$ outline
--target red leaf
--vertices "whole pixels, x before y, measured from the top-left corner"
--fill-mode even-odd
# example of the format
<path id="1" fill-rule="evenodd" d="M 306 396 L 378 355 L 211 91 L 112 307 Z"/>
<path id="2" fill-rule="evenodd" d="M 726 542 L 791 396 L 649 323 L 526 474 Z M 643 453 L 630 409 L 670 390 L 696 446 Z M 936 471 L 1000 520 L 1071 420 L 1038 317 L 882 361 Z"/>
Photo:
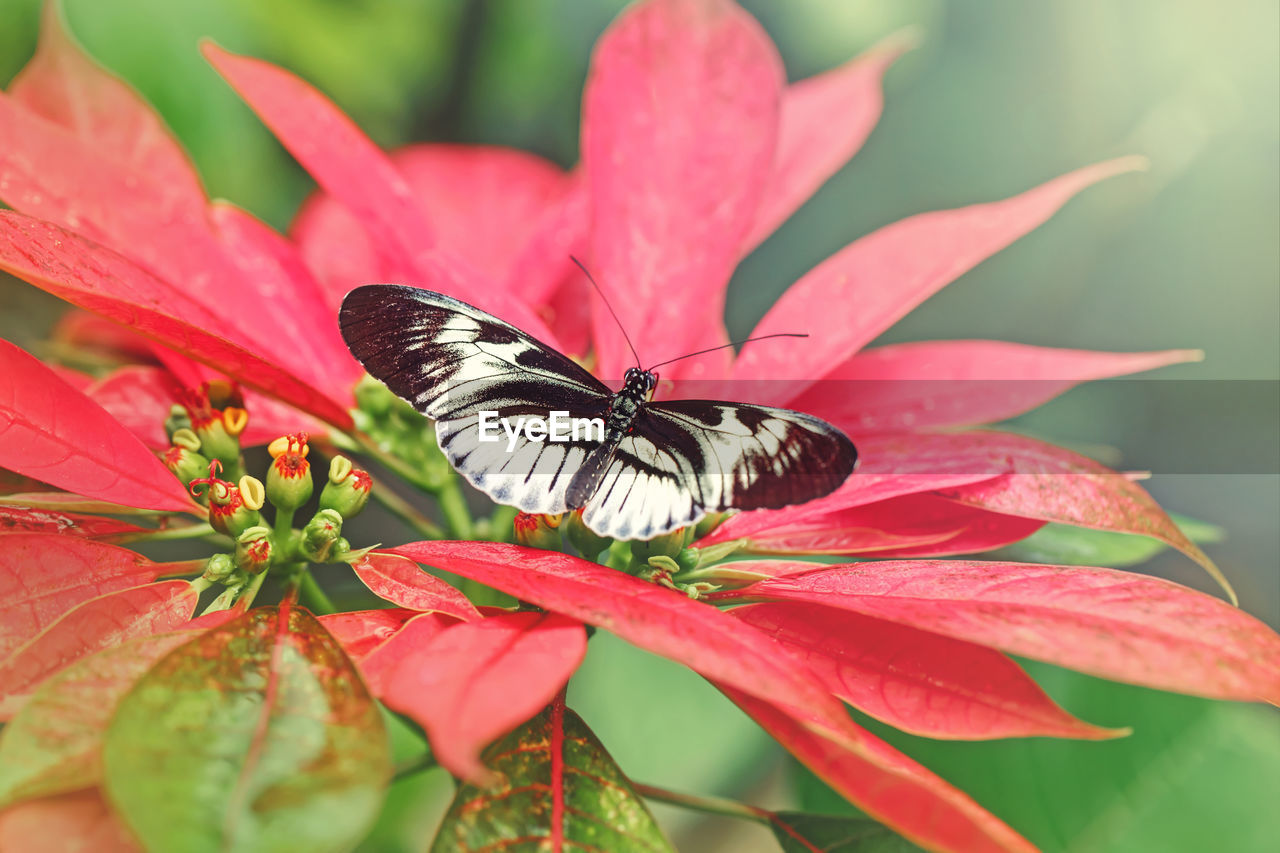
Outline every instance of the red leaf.
<path id="1" fill-rule="evenodd" d="M 413 617 L 420 615 L 418 611 L 402 608 L 379 609 L 347 612 L 319 616 L 318 620 L 338 641 L 350 657 L 358 662 L 401 629 Z"/>
<path id="2" fill-rule="evenodd" d="M 1105 678 L 1206 697 L 1280 703 L 1280 636 L 1257 619 L 1217 599 L 1164 580 L 1107 569 L 990 562 L 890 561 L 828 567 L 767 579 L 740 590 L 711 594 L 715 600 L 762 600 L 803 602 L 848 610 L 1045 661 Z"/>
<path id="3" fill-rule="evenodd" d="M 760 530 L 750 536 L 749 551 L 759 554 L 859 554 L 878 557 L 907 554 L 917 556 L 981 552 L 1022 540 L 1043 526 L 1042 522 L 970 508 L 930 494 L 905 496 L 840 510 L 793 516 L 788 523 Z M 736 538 L 733 524 L 726 521 L 729 531 L 717 535 L 719 540 Z"/>
<path id="4" fill-rule="evenodd" d="M 0 268 L 78 306 L 134 328 L 140 332 L 231 377 L 344 429 L 350 428 L 350 418 L 344 407 L 310 385 L 234 342 L 238 335 L 179 289 L 161 281 L 118 254 L 58 227 L 8 211 L 0 211 Z"/>
<path id="5" fill-rule="evenodd" d="M 963 793 L 844 717 L 839 742 L 815 732 L 812 720 L 792 716 L 771 703 L 723 685 L 717 686 L 820 778 L 868 814 L 925 848 L 976 853 L 983 851 L 1023 851 L 1033 853 L 1036 848 Z"/>
<path id="6" fill-rule="evenodd" d="M 455 587 L 423 570 L 411 560 L 383 552 L 376 552 L 368 555 L 352 566 L 360 580 L 376 595 L 401 607 L 417 611 L 430 611 L 443 613 L 465 621 L 479 618 L 479 613 L 465 595 Z"/>
<path id="7" fill-rule="evenodd" d="M 786 645 L 832 693 L 865 712 L 897 728 L 926 737 L 967 740 L 1033 736 L 1098 739 L 1122 735 L 1125 731 L 1100 728 L 1076 719 L 1052 701 L 1018 665 L 993 649 L 830 607 L 787 602 L 750 605 L 729 612 Z"/>
<path id="8" fill-rule="evenodd" d="M 296 368 L 298 373 L 322 379 L 324 388 L 342 402 L 350 404 L 350 388 L 363 372 L 343 342 L 331 306 L 327 304 L 322 290 L 304 263 L 298 249 L 288 240 L 248 213 L 228 203 L 215 201 L 208 210 L 217 240 L 227 257 L 234 263 L 243 279 L 253 283 L 248 294 L 254 303 L 274 310 L 285 322 L 272 321 L 264 331 L 287 348 L 289 360 L 282 363 Z"/>
<path id="9" fill-rule="evenodd" d="M 790 403 L 798 409 L 820 416 L 854 434 L 997 422 L 1029 411 L 1081 382 L 1134 373 L 1183 362 L 1200 360 L 1204 355 L 1195 349 L 1140 353 L 1109 353 L 1047 348 L 995 341 L 968 340 L 923 342 L 887 346 L 860 352 L 826 375 Z"/>
<path id="10" fill-rule="evenodd" d="M 458 619 L 441 613 L 406 611 L 414 615 L 387 638 L 370 650 L 358 661 L 361 674 L 374 695 L 380 698 L 384 697 L 390 679 L 406 656 L 413 655 L 443 631 L 460 623 Z"/>
<path id="11" fill-rule="evenodd" d="M 30 111 L 66 129 L 80 139 L 91 143 L 98 152 L 134 172 L 147 175 L 177 205 L 202 206 L 204 198 L 198 175 L 182 149 L 155 112 L 134 90 L 88 58 L 64 26 L 58 3 L 45 3 L 37 52 L 24 69 L 13 79 L 9 91 L 11 97 Z"/>
<path id="12" fill-rule="evenodd" d="M 889 225 L 852 243 L 807 273 L 784 294 L 754 329 L 752 336 L 804 329 L 810 336 L 803 347 L 747 347 L 734 365 L 734 378 L 795 379 L 793 383 L 777 383 L 774 390 L 780 404 L 796 398 L 805 387 L 851 356 L 936 291 L 1042 223 L 1076 193 L 1101 179 L 1142 167 L 1141 159 L 1124 158 L 1077 170 L 1008 200 L 922 214 Z M 814 312 L 816 305 L 831 306 L 836 310 Z"/>
<path id="13" fill-rule="evenodd" d="M 42 491 L 21 492 L 0 494 L 0 504 L 25 509 L 41 509 L 57 511 L 72 510 L 78 513 L 145 516 L 154 514 L 153 511 L 117 504 L 67 492 L 52 490 Z M 114 519 L 100 519 L 104 522 L 114 522 Z M 130 527 L 136 532 L 144 528 Z"/>
<path id="14" fill-rule="evenodd" d="M 6 341 L 0 340 L 0 466 L 84 495 L 138 507 L 183 512 L 195 508 L 183 485 L 131 434 L 99 406 L 74 389 L 35 358 Z"/>
<path id="15" fill-rule="evenodd" d="M 191 619 L 199 595 L 189 582 L 176 580 L 119 590 L 82 602 L 0 662 L 0 719 L 8 719 L 41 681 L 82 657 L 132 638 L 151 635 L 176 629 Z"/>
<path id="16" fill-rule="evenodd" d="M 792 661 L 766 636 L 726 614 L 673 591 L 569 555 L 511 545 L 481 542 L 421 542 L 390 549 L 394 553 L 468 577 L 531 603 L 604 628 L 636 646 L 684 664 L 712 679 L 762 697 L 769 697 L 802 714 L 822 713 L 842 716 L 838 703 L 808 675 L 795 669 Z"/>
<path id="17" fill-rule="evenodd" d="M 879 119 L 883 104 L 881 81 L 886 70 L 902 53 L 914 47 L 916 35 L 904 30 L 885 39 L 842 66 L 787 86 L 781 105 L 780 134 L 772 170 L 753 227 L 741 250 L 743 255 L 751 251 L 797 210 L 825 181 L 857 152 Z"/>
<path id="18" fill-rule="evenodd" d="M 1225 590 L 1233 603 L 1238 603 L 1234 589 L 1213 562 L 1177 526 L 1146 491 L 1130 479 L 1078 454 L 1032 439 L 1008 433 L 976 432 L 963 434 L 970 440 L 983 443 L 983 454 L 1003 453 L 1009 474 L 961 487 L 940 489 L 940 493 L 963 504 L 993 512 L 1096 529 L 1149 536 L 1173 546 L 1195 560 Z"/>
<path id="19" fill-rule="evenodd" d="M 155 563 L 127 549 L 66 535 L 37 533 L 11 533 L 0 536 L 0 660 L 59 619 L 74 606 L 107 593 L 148 583 L 162 575 L 199 571 L 200 561 L 173 564 Z"/>
<path id="20" fill-rule="evenodd" d="M 0 812 L 0 850 L 22 851 L 28 853 L 141 853 L 142 849 L 132 837 L 121 820 L 111 809 L 99 790 L 93 789 L 19 804 Z"/>
<path id="21" fill-rule="evenodd" d="M 235 55 L 207 41 L 203 46 L 204 55 L 322 187 L 354 216 L 377 246 L 383 280 L 405 281 L 421 270 L 420 260 L 435 242 L 432 229 L 409 186 L 382 151 L 320 92 L 293 74 L 260 60 Z"/>
<path id="22" fill-rule="evenodd" d="M 106 541 L 117 541 L 126 539 L 134 534 L 146 533 L 149 529 L 115 519 L 100 517 L 95 515 L 13 505 L 7 503 L 12 499 L 23 499 L 21 495 L 4 497 L 4 503 L 0 503 L 0 533 L 53 533 Z"/>
<path id="23" fill-rule="evenodd" d="M 179 400 L 182 387 L 169 371 L 151 366 L 126 366 L 114 371 L 86 389 L 85 393 L 152 450 L 161 451 L 171 445 L 163 424 L 173 404 Z"/>
<path id="24" fill-rule="evenodd" d="M 582 155 L 592 208 L 594 275 L 617 295 L 612 302 L 627 329 L 663 329 L 661 337 L 648 339 L 644 358 L 649 364 L 712 345 L 723 336 L 724 291 L 754 217 L 774 159 L 783 75 L 777 51 L 754 19 L 729 0 L 651 0 L 628 7 L 598 41 L 583 102 Z M 632 359 L 612 318 L 602 304 L 595 305 L 594 330 L 601 376 L 619 376 Z M 668 378 L 712 375 L 716 360 L 703 358 L 672 365 Z"/>
<path id="25" fill-rule="evenodd" d="M 586 654 L 586 635 L 580 622 L 551 613 L 516 612 L 451 626 L 403 656 L 385 678 L 383 698 L 388 706 L 415 719 L 427 732 L 435 758 L 455 775 L 475 782 L 491 775 L 478 758 L 482 748 L 538 712 L 559 692 Z"/>
<path id="26" fill-rule="evenodd" d="M 535 237 L 550 237 L 542 233 L 560 223 L 565 199 L 573 183 L 570 176 L 552 163 L 522 151 L 497 147 L 426 144 L 405 147 L 391 154 L 392 161 L 436 231 L 437 249 L 470 265 L 491 282 L 509 285 L 515 264 Z M 377 279 L 380 271 L 375 247 L 365 234 L 362 224 L 344 205 L 329 195 L 319 194 L 305 205 L 294 224 L 293 233 L 308 263 L 325 284 L 329 304 L 335 311 L 341 299 L 352 287 Z M 541 245 L 538 252 L 539 268 L 528 268 L 536 280 L 522 279 L 517 283 L 524 300 L 536 305 L 541 299 L 528 297 L 528 289 L 543 295 L 570 263 L 565 250 L 553 254 Z"/>

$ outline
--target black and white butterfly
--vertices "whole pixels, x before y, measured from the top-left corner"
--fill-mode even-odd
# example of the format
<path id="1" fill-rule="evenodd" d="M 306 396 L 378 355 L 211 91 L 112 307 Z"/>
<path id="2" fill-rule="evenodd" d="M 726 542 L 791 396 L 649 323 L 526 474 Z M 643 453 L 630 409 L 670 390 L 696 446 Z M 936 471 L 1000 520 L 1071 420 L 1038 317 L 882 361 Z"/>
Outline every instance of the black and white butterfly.
<path id="1" fill-rule="evenodd" d="M 349 292 L 340 311 L 341 332 L 350 350 L 369 373 L 434 421 L 438 443 L 451 464 L 475 487 L 497 501 L 534 514 L 552 514 L 583 508 L 583 522 L 597 534 L 616 539 L 646 539 L 696 522 L 709 512 L 783 507 L 830 494 L 850 476 L 856 463 L 856 448 L 842 432 L 818 418 L 785 409 L 705 400 L 650 401 L 658 378 L 652 370 L 630 368 L 617 394 L 572 360 L 486 312 L 442 294 L 402 285 L 367 285 Z M 547 418 L 552 411 L 568 411 L 573 418 L 602 418 L 605 424 L 603 441 L 596 435 L 566 442 L 537 441 L 522 435 L 509 451 L 507 441 L 481 441 L 480 414 L 490 411 L 513 422 L 523 417 Z"/>

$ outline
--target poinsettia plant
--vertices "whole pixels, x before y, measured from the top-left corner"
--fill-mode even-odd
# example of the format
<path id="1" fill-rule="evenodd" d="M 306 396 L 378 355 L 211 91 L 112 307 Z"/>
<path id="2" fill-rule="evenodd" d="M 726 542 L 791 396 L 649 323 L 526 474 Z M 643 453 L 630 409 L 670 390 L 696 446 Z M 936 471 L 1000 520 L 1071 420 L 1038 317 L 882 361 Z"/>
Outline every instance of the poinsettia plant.
<path id="1" fill-rule="evenodd" d="M 860 238 L 804 274 L 762 319 L 755 334 L 804 330 L 809 337 L 674 363 L 663 378 L 698 383 L 728 398 L 787 406 L 826 418 L 856 440 L 862 465 L 835 494 L 787 509 L 734 513 L 642 543 L 601 539 L 576 516 L 521 516 L 469 494 L 436 446 L 430 423 L 363 374 L 338 335 L 337 305 L 354 285 L 400 281 L 465 299 L 577 358 L 607 381 L 630 363 L 618 325 L 569 259 L 578 255 L 615 290 L 620 325 L 641 332 L 654 361 L 725 342 L 725 294 L 732 270 L 861 146 L 880 114 L 880 77 L 907 44 L 894 38 L 826 74 L 787 84 L 775 48 L 755 21 L 729 0 L 644 0 L 623 12 L 597 44 L 583 101 L 581 165 L 567 172 L 527 152 L 482 146 L 419 145 L 384 153 L 316 89 L 284 69 L 207 44 L 204 55 L 320 185 L 285 236 L 231 203 L 209 200 L 182 149 L 138 95 L 83 55 L 49 5 L 38 52 L 0 102 L 0 270 L 70 302 L 51 351 L 78 357 L 47 362 L 0 340 L 0 713 L 0 848 L 119 850 L 347 850 L 361 842 L 394 779 L 439 764 L 458 785 L 431 849 L 671 850 L 647 798 L 763 822 L 786 851 L 846 850 L 896 837 L 934 850 L 1030 850 L 1033 844 L 968 796 L 855 723 L 844 703 L 904 731 L 939 739 L 1122 738 L 1059 707 L 1009 654 L 1161 690 L 1242 702 L 1280 702 L 1280 636 L 1229 602 L 1172 583 L 1116 569 L 981 559 L 1046 527 L 1142 536 L 1181 550 L 1235 595 L 1211 560 L 1131 477 L 1056 445 L 987 426 L 1031 409 L 1078 383 L 1193 360 L 1197 352 L 1097 353 L 987 341 L 936 341 L 866 348 L 883 330 L 958 276 L 1037 226 L 1088 185 L 1141 166 L 1134 158 L 1087 166 L 1009 199 L 913 216 Z M 565 701 L 565 689 L 599 629 L 703 675 L 865 818 L 772 811 L 633 782 Z M 349 522 L 373 501 L 417 532 L 418 541 L 375 541 Z M 332 591 L 353 575 L 384 604 L 355 611 L 334 606 Z M 423 735 L 394 765 L 387 721 Z M 185 548 L 179 561 L 148 558 L 160 541 Z"/>

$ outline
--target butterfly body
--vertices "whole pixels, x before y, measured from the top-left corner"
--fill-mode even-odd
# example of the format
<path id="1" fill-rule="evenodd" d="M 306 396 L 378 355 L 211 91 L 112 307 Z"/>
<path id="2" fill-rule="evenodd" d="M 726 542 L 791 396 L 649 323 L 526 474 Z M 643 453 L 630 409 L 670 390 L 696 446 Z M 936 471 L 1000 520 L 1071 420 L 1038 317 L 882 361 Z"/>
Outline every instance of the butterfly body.
<path id="1" fill-rule="evenodd" d="M 646 539 L 695 522 L 708 512 L 779 507 L 819 498 L 841 485 L 853 471 L 857 451 L 841 431 L 812 416 L 783 409 L 707 400 L 652 401 L 657 375 L 632 367 L 616 393 L 564 355 L 484 311 L 442 294 L 400 285 L 367 285 L 348 293 L 340 314 L 341 330 L 350 350 L 372 375 L 435 421 L 437 441 L 451 464 L 475 487 L 497 501 L 531 513 L 552 514 L 581 508 L 586 526 L 613 539 Z M 511 431 L 509 443 L 486 438 L 485 419 L 493 416 L 509 426 L 559 413 L 604 423 L 602 431 L 562 440 Z"/>

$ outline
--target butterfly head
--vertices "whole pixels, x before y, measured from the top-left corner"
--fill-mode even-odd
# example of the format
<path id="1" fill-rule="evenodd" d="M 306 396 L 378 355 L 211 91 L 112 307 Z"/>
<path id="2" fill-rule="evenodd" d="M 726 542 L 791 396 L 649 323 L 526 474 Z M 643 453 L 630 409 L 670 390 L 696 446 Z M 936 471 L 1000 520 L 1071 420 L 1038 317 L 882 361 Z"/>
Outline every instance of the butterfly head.
<path id="1" fill-rule="evenodd" d="M 645 399 L 650 399 L 658 380 L 657 374 L 651 371 L 647 371 L 637 367 L 627 369 L 624 375 L 624 391 Z"/>

